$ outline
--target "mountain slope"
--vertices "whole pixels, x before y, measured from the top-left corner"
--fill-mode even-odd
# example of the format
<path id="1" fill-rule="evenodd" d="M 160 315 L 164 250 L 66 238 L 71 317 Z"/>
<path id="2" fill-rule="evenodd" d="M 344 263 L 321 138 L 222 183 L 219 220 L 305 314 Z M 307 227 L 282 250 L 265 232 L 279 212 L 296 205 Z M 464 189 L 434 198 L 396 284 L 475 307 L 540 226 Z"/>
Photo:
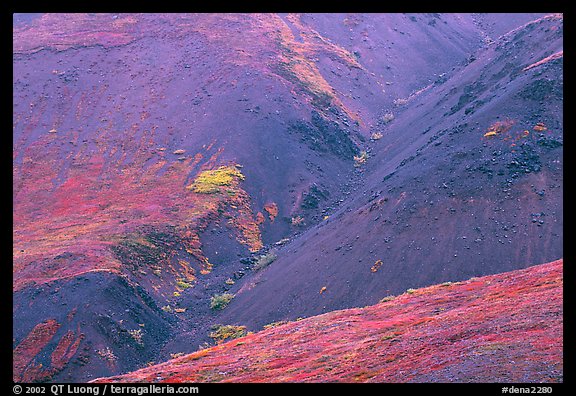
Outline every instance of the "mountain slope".
<path id="1" fill-rule="evenodd" d="M 344 189 L 339 180 L 354 172 L 353 157 L 358 151 L 353 128 L 333 121 L 348 112 L 318 70 L 303 56 L 319 51 L 334 58 L 335 66 L 357 67 L 344 51 L 327 44 L 294 49 L 281 19 L 276 15 L 85 14 L 40 14 L 14 19 L 13 237 L 14 343 L 15 360 L 28 363 L 15 368 L 15 380 L 85 380 L 93 375 L 130 370 L 148 362 L 181 321 L 195 323 L 208 311 L 209 297 L 231 277 L 241 277 L 246 269 L 240 259 L 295 231 L 289 222 L 304 193 L 316 185 L 325 200 L 338 200 Z M 47 323 L 54 323 L 52 337 L 44 339 L 39 349 L 18 348 Z M 187 290 L 207 308 L 185 312 L 180 295 Z M 72 333 L 80 340 L 58 362 L 50 360 Z M 289 52 L 300 54 L 302 65 L 286 63 Z M 74 298 L 82 284 L 86 299 Z M 110 293 L 99 293 L 101 285 L 110 285 Z"/>
<path id="2" fill-rule="evenodd" d="M 551 263 L 497 275 L 438 285 L 410 291 L 373 306 L 332 312 L 268 329 L 122 376 L 100 379 L 95 382 L 501 382 L 563 382 L 562 338 L 562 259 Z"/>
<path id="3" fill-rule="evenodd" d="M 130 371 L 169 357 L 171 353 L 192 351 L 209 338 L 210 326 L 216 323 L 239 323 L 254 329 L 273 321 L 375 302 L 385 293 L 433 282 L 429 276 L 392 272 L 385 264 L 367 278 L 362 271 L 381 260 L 401 260 L 399 245 L 387 259 L 372 248 L 372 235 L 354 249 L 354 257 L 340 257 L 348 248 L 333 245 L 356 236 L 354 226 L 368 230 L 373 217 L 354 212 L 381 189 L 377 184 L 422 144 L 414 141 L 425 123 L 419 102 L 432 92 L 446 96 L 449 104 L 458 107 L 461 85 L 470 82 L 454 77 L 455 91 L 449 95 L 430 84 L 436 80 L 442 89 L 443 73 L 454 72 L 496 32 L 516 29 L 533 16 L 527 14 L 511 19 L 490 15 L 454 14 L 431 15 L 375 14 L 84 14 L 14 14 L 13 37 L 13 348 L 15 381 L 78 381 Z M 561 23 L 545 34 L 538 29 L 514 44 L 522 62 L 531 59 L 525 76 L 534 76 L 546 69 L 545 79 L 535 85 L 537 96 L 522 99 L 559 107 Z M 532 262 L 559 254 L 558 229 L 536 205 L 535 226 L 549 236 L 544 248 L 529 244 Z M 551 157 L 561 152 L 561 119 L 535 117 L 526 128 L 543 121 L 551 135 L 535 148 L 548 150 Z M 551 174 L 533 185 L 553 184 L 542 198 L 553 214 L 561 214 L 556 196 L 559 162 Z M 252 277 L 256 261 L 271 248 L 277 249 L 278 261 Z M 223 312 L 210 308 L 211 297 L 225 292 L 238 293 Z M 445 111 L 429 113 L 451 128 L 469 108 L 465 107 L 443 117 Z M 329 275 L 307 255 L 325 251 L 333 272 Z M 521 253 L 502 266 L 493 261 L 491 272 L 526 264 Z M 476 273 L 468 268 L 458 273 L 451 268 L 442 279 L 460 278 Z M 541 45 L 537 53 L 525 53 L 532 33 Z M 348 271 L 344 266 L 361 259 L 368 267 Z M 379 285 L 384 274 L 398 276 L 392 283 Z M 310 237 L 318 231 L 326 241 L 326 248 Z M 421 139 L 443 133 L 439 124 Z M 389 188 L 401 188 L 407 175 L 397 179 Z M 543 164 L 538 176 L 547 175 L 547 161 L 538 159 Z M 401 234 L 397 242 L 412 240 L 410 234 Z M 383 135 L 379 141 L 369 139 L 378 131 Z M 506 65 L 507 47 L 499 61 Z M 279 249 L 299 233 L 302 237 Z M 392 199 L 403 196 L 396 189 Z M 320 300 L 317 291 L 326 286 Z M 364 149 L 372 156 L 365 161 Z"/>
<path id="4" fill-rule="evenodd" d="M 365 165 L 365 184 L 322 223 L 310 229 L 277 252 L 278 258 L 270 266 L 247 279 L 225 311 L 217 318 L 222 323 L 241 324 L 255 330 L 270 322 L 320 314 L 332 310 L 372 304 L 388 294 L 397 294 L 409 288 L 512 270 L 563 257 L 563 169 L 562 56 L 552 56 L 562 52 L 562 17 L 554 15 L 539 19 L 511 32 L 475 54 L 475 59 L 455 70 L 399 108 L 396 118 L 380 131 L 383 136 L 373 142 Z"/>

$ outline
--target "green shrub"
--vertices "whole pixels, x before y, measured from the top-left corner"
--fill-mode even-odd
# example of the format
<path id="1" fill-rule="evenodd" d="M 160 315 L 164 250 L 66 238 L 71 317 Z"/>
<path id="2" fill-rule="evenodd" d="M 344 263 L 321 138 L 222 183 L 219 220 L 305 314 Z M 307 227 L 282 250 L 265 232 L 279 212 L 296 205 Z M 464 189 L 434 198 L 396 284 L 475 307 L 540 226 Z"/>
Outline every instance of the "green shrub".
<path id="1" fill-rule="evenodd" d="M 213 331 L 209 333 L 209 337 L 213 339 L 218 343 L 228 340 L 239 338 L 247 334 L 246 330 L 246 326 L 226 325 L 221 325 L 217 324 L 212 326 Z"/>
<path id="2" fill-rule="evenodd" d="M 210 308 L 216 310 L 221 310 L 225 308 L 234 297 L 234 295 L 229 293 L 222 293 L 224 294 L 220 294 L 214 295 L 211 299 L 210 304 Z"/>
<path id="3" fill-rule="evenodd" d="M 236 166 L 220 166 L 219 168 L 212 170 L 206 170 L 201 172 L 195 179 L 192 184 L 186 188 L 197 193 L 208 194 L 219 192 L 221 186 L 230 186 L 234 180 L 244 180 L 244 176 Z"/>
<path id="4" fill-rule="evenodd" d="M 176 284 L 179 288 L 184 289 L 190 288 L 192 285 L 189 283 L 182 280 L 178 280 Z"/>
<path id="5" fill-rule="evenodd" d="M 117 357 L 109 347 L 105 347 L 107 348 L 100 349 L 96 351 L 99 356 L 107 361 L 111 363 L 115 363 L 118 358 Z"/>
<path id="6" fill-rule="evenodd" d="M 298 227 L 304 225 L 304 219 L 302 216 L 298 215 L 293 217 L 292 217 L 290 221 L 291 221 L 291 225 L 294 226 Z"/>
<path id="7" fill-rule="evenodd" d="M 143 338 L 142 330 L 140 329 L 135 329 L 131 330 L 128 330 L 129 335 L 140 345 L 143 345 L 143 341 L 142 336 Z"/>
<path id="8" fill-rule="evenodd" d="M 378 140 L 382 138 L 383 136 L 384 135 L 380 132 L 374 132 L 373 134 L 372 132 L 370 139 L 373 140 Z"/>
<path id="9" fill-rule="evenodd" d="M 397 297 L 390 295 L 388 296 L 387 296 L 383 298 L 379 301 L 381 303 L 391 301 L 395 299 Z"/>
<path id="10" fill-rule="evenodd" d="M 263 329 L 268 329 L 276 327 L 281 325 L 289 323 L 287 322 L 289 321 L 282 320 L 281 321 L 273 322 L 269 324 L 263 326 Z"/>
<path id="11" fill-rule="evenodd" d="M 361 151 L 359 156 L 355 156 L 353 157 L 355 162 L 354 166 L 357 167 L 359 167 L 364 164 L 369 157 L 367 151 Z"/>
<path id="12" fill-rule="evenodd" d="M 260 256 L 252 266 L 253 271 L 258 271 L 266 267 L 271 264 L 271 263 L 277 259 L 277 255 L 273 252 L 272 251 Z"/>
<path id="13" fill-rule="evenodd" d="M 381 119 L 384 123 L 388 123 L 392 121 L 395 117 L 393 113 L 389 112 L 389 113 L 384 114 Z"/>

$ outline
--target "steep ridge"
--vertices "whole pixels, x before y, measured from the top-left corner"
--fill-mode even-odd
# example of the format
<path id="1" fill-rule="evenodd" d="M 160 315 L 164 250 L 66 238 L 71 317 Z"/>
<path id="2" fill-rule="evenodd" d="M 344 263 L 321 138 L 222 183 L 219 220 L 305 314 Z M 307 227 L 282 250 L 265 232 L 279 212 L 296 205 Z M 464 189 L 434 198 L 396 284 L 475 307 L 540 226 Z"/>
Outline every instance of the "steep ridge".
<path id="1" fill-rule="evenodd" d="M 236 292 L 236 297 L 217 319 L 219 323 L 247 325 L 251 329 L 259 329 L 267 323 L 315 315 L 332 310 L 372 304 L 387 295 L 400 293 L 408 288 L 501 272 L 556 259 L 563 256 L 562 165 L 563 158 L 562 65 L 562 52 L 562 16 L 552 15 L 527 24 L 507 34 L 474 55 L 469 61 L 399 107 L 395 119 L 380 131 L 382 136 L 373 142 L 365 164 L 366 180 L 364 187 L 342 204 L 339 210 L 277 252 L 278 258 L 268 268 L 253 275 Z"/>
<path id="2" fill-rule="evenodd" d="M 500 383 L 559 382 L 563 380 L 562 260 L 525 269 L 453 283 L 446 283 L 409 291 L 372 306 L 336 311 L 280 325 L 125 375 L 99 379 L 95 382 L 384 382 L 496 382 Z"/>
<path id="3" fill-rule="evenodd" d="M 193 351 L 207 339 L 212 324 L 239 321 L 255 328 L 285 314 L 271 298 L 269 307 L 254 309 L 254 318 L 240 317 L 235 299 L 223 312 L 210 309 L 210 300 L 215 294 L 249 289 L 262 280 L 247 277 L 262 254 L 327 218 L 331 222 L 344 198 L 356 194 L 363 176 L 379 178 L 375 156 L 364 163 L 362 150 L 394 144 L 391 132 L 431 80 L 436 81 L 443 70 L 452 70 L 481 45 L 486 45 L 484 30 L 470 14 L 408 15 L 143 14 L 34 14 L 14 17 L 13 38 L 13 180 L 13 292 L 13 378 L 17 381 L 77 381 L 134 370 L 150 362 L 167 359 L 171 353 Z M 406 62 L 404 52 L 429 36 L 435 39 L 418 50 L 418 61 Z M 274 271 L 285 263 L 285 250 L 279 249 Z M 342 297 L 343 306 L 363 302 L 356 296 Z M 515 28 L 528 15 L 500 24 Z M 306 315 L 318 312 L 315 294 Z M 558 56 L 543 63 L 545 69 L 562 61 Z M 386 132 L 379 142 L 368 139 L 376 132 Z M 559 143 L 553 139 L 544 143 L 552 150 Z M 546 82 L 538 90 L 548 100 Z M 543 69 L 532 62 L 531 75 Z M 285 277 L 289 286 L 299 278 Z M 368 293 L 372 302 L 380 291 Z"/>

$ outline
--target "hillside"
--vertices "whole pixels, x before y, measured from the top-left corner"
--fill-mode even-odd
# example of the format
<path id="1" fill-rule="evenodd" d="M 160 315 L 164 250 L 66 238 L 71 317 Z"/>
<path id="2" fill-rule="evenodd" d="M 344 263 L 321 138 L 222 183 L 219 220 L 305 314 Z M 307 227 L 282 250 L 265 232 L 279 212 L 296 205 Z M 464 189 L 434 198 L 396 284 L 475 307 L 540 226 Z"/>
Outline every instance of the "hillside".
<path id="1" fill-rule="evenodd" d="M 399 293 L 409 288 L 497 273 L 555 260 L 563 256 L 563 67 L 561 54 L 562 48 L 562 18 L 550 16 L 531 22 L 504 36 L 474 54 L 475 60 L 460 66 L 395 110 L 396 118 L 379 130 L 382 136 L 371 143 L 365 165 L 365 182 L 334 212 L 277 252 L 277 259 L 265 269 L 251 275 L 242 286 L 235 289 L 236 297 L 217 319 L 223 323 L 245 324 L 254 331 L 267 323 L 315 315 L 333 310 L 373 304 L 386 295 Z M 326 293 L 317 294 L 325 286 Z"/>
<path id="2" fill-rule="evenodd" d="M 212 328 L 216 324 L 238 325 L 257 332 L 266 324 L 376 303 L 385 296 L 413 288 L 522 268 L 563 257 L 562 233 L 563 143 L 563 17 L 555 14 L 247 14 L 50 14 L 13 14 L 13 381 L 77 382 L 129 372 L 213 342 Z"/>
<path id="3" fill-rule="evenodd" d="M 562 259 L 551 263 L 497 275 L 409 290 L 404 293 L 372 306 L 337 311 L 277 326 L 125 375 L 100 379 L 95 382 L 497 382 L 502 383 L 563 382 Z"/>

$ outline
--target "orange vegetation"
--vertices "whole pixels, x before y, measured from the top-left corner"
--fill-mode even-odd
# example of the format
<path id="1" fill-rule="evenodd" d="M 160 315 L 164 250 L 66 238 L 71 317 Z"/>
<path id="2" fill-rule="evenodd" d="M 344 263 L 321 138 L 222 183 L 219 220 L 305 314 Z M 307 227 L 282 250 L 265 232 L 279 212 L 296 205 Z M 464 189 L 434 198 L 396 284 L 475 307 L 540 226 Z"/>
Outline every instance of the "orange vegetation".
<path id="1" fill-rule="evenodd" d="M 278 207 L 276 203 L 272 202 L 273 203 L 268 203 L 264 205 L 264 209 L 268 214 L 271 222 L 273 223 L 275 219 L 278 215 Z"/>
<path id="2" fill-rule="evenodd" d="M 172 360 L 124 375 L 100 379 L 96 382 L 557 382 L 563 379 L 563 305 L 562 301 L 563 261 L 559 261 L 501 274 L 472 279 L 468 281 L 442 284 L 411 291 L 373 306 L 336 311 L 271 328 Z"/>
<path id="3" fill-rule="evenodd" d="M 540 122 L 533 127 L 534 130 L 540 132 L 548 130 L 544 123 Z"/>
<path id="4" fill-rule="evenodd" d="M 512 120 L 506 119 L 508 120 L 501 121 L 497 121 L 492 124 L 484 135 L 484 137 L 495 136 L 495 135 L 504 133 L 510 130 L 510 128 L 516 123 Z"/>
<path id="5" fill-rule="evenodd" d="M 377 260 L 371 268 L 371 272 L 377 272 L 380 267 L 381 267 L 383 263 L 382 260 Z"/>
<path id="6" fill-rule="evenodd" d="M 301 23 L 297 15 L 291 14 L 286 17 L 288 22 L 297 29 L 302 40 L 296 40 L 291 29 L 278 15 L 268 15 L 257 19 L 263 30 L 270 31 L 275 38 L 277 46 L 280 50 L 276 64 L 271 66 L 279 76 L 295 84 L 298 90 L 310 96 L 312 103 L 322 111 L 331 105 L 339 107 L 353 120 L 361 122 L 358 116 L 347 108 L 338 97 L 333 88 L 320 72 L 314 61 L 318 53 L 323 52 L 342 62 L 348 67 L 362 69 L 362 67 L 350 52 L 326 39 L 319 33 Z"/>
<path id="7" fill-rule="evenodd" d="M 563 58 L 563 50 L 562 50 L 558 52 L 557 52 L 538 61 L 530 65 L 525 67 L 522 71 L 526 71 L 544 64 L 553 60 Z"/>

